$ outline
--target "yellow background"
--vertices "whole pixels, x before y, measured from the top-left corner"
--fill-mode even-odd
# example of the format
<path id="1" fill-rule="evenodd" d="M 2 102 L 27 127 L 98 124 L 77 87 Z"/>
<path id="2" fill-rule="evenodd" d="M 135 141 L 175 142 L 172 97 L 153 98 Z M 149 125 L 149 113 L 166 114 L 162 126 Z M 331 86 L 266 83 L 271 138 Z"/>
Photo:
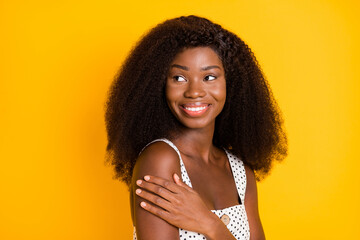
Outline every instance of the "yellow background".
<path id="1" fill-rule="evenodd" d="M 106 138 L 103 114 L 107 90 L 117 70 L 133 45 L 148 29 L 168 18 L 191 14 L 207 17 L 236 33 L 248 43 L 255 53 L 271 85 L 285 118 L 289 141 L 289 157 L 281 164 L 276 165 L 271 175 L 258 185 L 260 212 L 267 239 L 360 239 L 360 192 L 359 133 L 360 100 L 359 1 L 284 0 L 174 1 L 16 1 L 0 1 L 0 158 L 0 239 L 132 239 L 132 228 L 127 191 L 125 185 L 112 179 L 112 169 L 104 165 Z"/>

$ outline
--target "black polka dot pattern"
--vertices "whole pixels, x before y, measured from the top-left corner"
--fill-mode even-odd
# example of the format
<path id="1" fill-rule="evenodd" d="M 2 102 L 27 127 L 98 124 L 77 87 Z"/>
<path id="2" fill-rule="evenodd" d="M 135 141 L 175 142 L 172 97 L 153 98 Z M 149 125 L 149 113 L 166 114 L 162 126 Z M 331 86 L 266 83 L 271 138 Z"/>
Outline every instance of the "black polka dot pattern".
<path id="1" fill-rule="evenodd" d="M 231 219 L 228 222 L 227 227 L 229 230 L 237 240 L 246 240 L 250 239 L 250 235 L 249 226 L 244 204 L 246 185 L 246 178 L 245 169 L 242 161 L 237 157 L 229 152 L 230 151 L 225 150 L 230 163 L 231 168 L 234 178 L 238 193 L 240 197 L 242 204 L 237 205 L 229 207 L 224 209 L 218 210 L 210 210 L 220 218 L 225 214 Z M 179 157 L 180 161 L 181 173 L 183 182 L 192 188 L 192 185 L 179 151 L 173 143 L 167 139 L 158 139 L 153 141 L 163 141 L 170 145 L 177 153 Z M 206 239 L 205 236 L 199 233 L 189 231 L 179 228 L 179 234 L 180 240 L 201 240 Z M 136 230 L 134 226 L 133 240 L 136 240 Z"/>

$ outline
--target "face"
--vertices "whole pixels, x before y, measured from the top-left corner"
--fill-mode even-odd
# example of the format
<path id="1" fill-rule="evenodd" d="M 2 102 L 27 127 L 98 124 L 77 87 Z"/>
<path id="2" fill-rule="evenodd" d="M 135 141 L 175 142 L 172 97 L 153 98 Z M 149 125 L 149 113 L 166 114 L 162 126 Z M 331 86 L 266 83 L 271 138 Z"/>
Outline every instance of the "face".
<path id="1" fill-rule="evenodd" d="M 225 103 L 226 97 L 226 86 L 225 75 L 223 65 L 217 54 L 210 47 L 196 47 L 187 49 L 177 54 L 170 67 L 167 78 L 166 87 L 166 97 L 168 105 L 175 116 L 185 127 L 192 128 L 202 128 L 215 125 L 215 119 L 221 112 Z"/>

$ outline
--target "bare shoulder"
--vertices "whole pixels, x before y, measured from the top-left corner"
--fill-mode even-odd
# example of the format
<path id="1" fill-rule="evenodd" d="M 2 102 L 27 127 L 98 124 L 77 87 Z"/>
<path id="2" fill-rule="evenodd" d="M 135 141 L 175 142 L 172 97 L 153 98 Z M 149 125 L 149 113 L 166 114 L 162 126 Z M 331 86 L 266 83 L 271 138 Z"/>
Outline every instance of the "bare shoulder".
<path id="1" fill-rule="evenodd" d="M 247 186 L 250 185 L 251 187 L 255 187 L 253 186 L 254 184 L 256 188 L 256 180 L 254 171 L 246 164 L 244 162 L 244 166 L 246 175 L 247 182 Z"/>
<path id="2" fill-rule="evenodd" d="M 139 156 L 136 162 L 133 172 L 130 193 L 131 201 L 130 199 L 132 216 L 134 226 L 136 227 L 137 239 L 141 240 L 166 239 L 178 239 L 179 233 L 178 228 L 155 216 L 140 207 L 140 202 L 143 201 L 148 202 L 134 193 L 137 187 L 136 182 L 138 179 L 142 179 L 146 175 L 151 175 L 161 177 L 173 181 L 172 177 L 175 172 L 181 177 L 180 171 L 181 173 L 180 167 L 179 158 L 175 150 L 165 142 L 159 141 L 160 142 L 155 142 L 146 147 Z"/>
<path id="3" fill-rule="evenodd" d="M 244 163 L 244 167 L 246 172 L 247 177 L 249 175 L 254 175 L 255 177 L 254 172 L 246 163 Z"/>
<path id="4" fill-rule="evenodd" d="M 249 203 L 252 205 L 254 202 L 255 200 L 257 203 L 257 188 L 255 174 L 253 170 L 246 164 L 244 162 L 244 166 L 246 175 L 246 185 L 245 200 L 245 204 Z"/>
<path id="5" fill-rule="evenodd" d="M 246 186 L 245 199 L 245 207 L 247 214 L 250 229 L 250 233 L 251 239 L 259 240 L 263 240 L 266 238 L 265 237 L 261 222 L 258 209 L 258 202 L 257 185 L 254 171 L 248 166 L 249 165 L 244 164 L 247 182 Z"/>
<path id="6" fill-rule="evenodd" d="M 172 173 L 179 173 L 180 171 L 179 157 L 174 149 L 166 143 L 162 141 L 158 141 L 151 144 L 145 148 L 139 156 L 137 160 L 134 168 L 133 173 L 132 184 L 138 179 L 143 177 L 148 174 L 165 178 L 172 179 Z"/>

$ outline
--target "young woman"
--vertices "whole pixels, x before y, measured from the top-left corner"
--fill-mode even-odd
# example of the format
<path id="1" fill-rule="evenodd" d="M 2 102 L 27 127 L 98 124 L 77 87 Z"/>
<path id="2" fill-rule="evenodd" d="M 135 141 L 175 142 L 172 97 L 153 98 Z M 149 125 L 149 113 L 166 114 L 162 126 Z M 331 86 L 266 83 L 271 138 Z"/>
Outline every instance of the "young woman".
<path id="1" fill-rule="evenodd" d="M 118 177 L 129 185 L 132 217 L 134 225 L 134 239 L 265 239 L 258 211 L 256 180 L 263 178 L 269 171 L 274 160 L 281 160 L 287 155 L 287 143 L 280 112 L 255 58 L 248 46 L 234 34 L 204 18 L 193 16 L 186 16 L 165 21 L 154 28 L 140 40 L 123 65 L 110 90 L 106 114 L 109 159 L 114 166 Z"/>

